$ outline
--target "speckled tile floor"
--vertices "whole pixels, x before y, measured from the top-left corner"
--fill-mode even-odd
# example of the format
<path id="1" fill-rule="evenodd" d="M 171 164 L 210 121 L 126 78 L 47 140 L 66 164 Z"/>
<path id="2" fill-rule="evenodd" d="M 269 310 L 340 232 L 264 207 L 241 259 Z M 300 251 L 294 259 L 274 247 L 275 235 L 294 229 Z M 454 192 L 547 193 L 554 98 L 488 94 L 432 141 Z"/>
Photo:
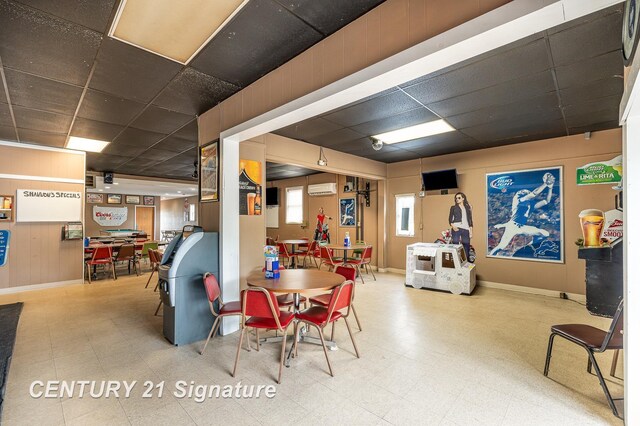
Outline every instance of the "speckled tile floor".
<path id="1" fill-rule="evenodd" d="M 550 324 L 585 323 L 607 329 L 609 321 L 589 315 L 584 307 L 572 301 L 478 287 L 472 296 L 455 296 L 451 294 L 406 288 L 401 275 L 383 274 L 357 287 L 356 304 L 364 330 L 354 332 L 362 357 L 356 359 L 344 323 L 336 326 L 336 341 L 341 349 L 329 353 L 336 377 L 329 376 L 321 347 L 302 343 L 298 357 L 283 372 L 283 380 L 274 399 L 211 399 L 177 398 L 166 390 L 163 397 L 142 398 L 143 381 L 164 382 L 170 391 L 178 380 L 221 385 L 275 385 L 280 345 L 263 343 L 261 351 L 242 352 L 237 378 L 230 377 L 239 333 L 213 339 L 203 357 L 198 352 L 203 342 L 174 348 L 162 336 L 162 317 L 152 316 L 159 299 L 156 292 L 143 288 L 149 273 L 139 277 L 128 277 L 60 288 L 0 296 L 0 304 L 25 301 L 8 382 L 2 425 L 185 424 L 332 424 L 555 425 L 623 424 L 610 413 L 596 377 L 586 372 L 586 354 L 578 347 L 557 338 L 549 379 L 542 375 Z M 32 398 L 28 391 L 33 380 L 138 380 L 130 398 Z M 607 377 L 614 396 L 622 393 L 621 380 Z M 602 370 L 609 372 L 611 354 L 600 355 Z"/>

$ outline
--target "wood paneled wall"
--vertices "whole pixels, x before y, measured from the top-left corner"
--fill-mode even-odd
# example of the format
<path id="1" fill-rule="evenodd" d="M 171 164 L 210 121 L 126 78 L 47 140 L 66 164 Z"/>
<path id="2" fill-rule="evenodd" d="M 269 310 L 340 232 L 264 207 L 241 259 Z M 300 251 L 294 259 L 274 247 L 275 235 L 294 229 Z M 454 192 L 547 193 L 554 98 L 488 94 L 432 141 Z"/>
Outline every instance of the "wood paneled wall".
<path id="1" fill-rule="evenodd" d="M 122 194 L 122 204 L 106 204 L 108 203 L 93 204 L 87 203 L 85 211 L 85 224 L 86 228 L 85 233 L 88 236 L 100 236 L 100 230 L 123 229 L 135 229 L 135 209 L 136 205 L 132 204 L 126 204 L 125 199 L 126 195 Z M 128 207 L 127 219 L 123 224 L 116 226 L 102 226 L 93 220 L 93 206 L 97 205 L 111 207 Z M 155 217 L 155 239 L 160 239 L 160 228 L 161 208 L 160 197 L 156 196 L 154 197 Z M 141 204 L 139 205 L 142 206 L 143 195 L 139 195 Z M 105 192 L 104 196 L 106 201 L 107 194 Z"/>

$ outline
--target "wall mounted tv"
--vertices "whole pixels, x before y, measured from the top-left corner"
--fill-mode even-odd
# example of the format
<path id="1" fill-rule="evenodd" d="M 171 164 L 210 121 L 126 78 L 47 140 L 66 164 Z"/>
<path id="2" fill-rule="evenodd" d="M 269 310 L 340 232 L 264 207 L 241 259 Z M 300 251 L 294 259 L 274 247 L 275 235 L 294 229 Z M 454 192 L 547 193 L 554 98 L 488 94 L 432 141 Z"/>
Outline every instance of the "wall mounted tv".
<path id="1" fill-rule="evenodd" d="M 270 188 L 266 188 L 266 205 L 269 206 L 279 205 L 278 198 L 278 189 L 277 187 L 274 187 Z"/>
<path id="2" fill-rule="evenodd" d="M 436 190 L 452 189 L 458 187 L 456 169 L 447 169 L 449 170 L 444 170 L 429 172 L 422 173 L 423 186 L 425 191 Z"/>

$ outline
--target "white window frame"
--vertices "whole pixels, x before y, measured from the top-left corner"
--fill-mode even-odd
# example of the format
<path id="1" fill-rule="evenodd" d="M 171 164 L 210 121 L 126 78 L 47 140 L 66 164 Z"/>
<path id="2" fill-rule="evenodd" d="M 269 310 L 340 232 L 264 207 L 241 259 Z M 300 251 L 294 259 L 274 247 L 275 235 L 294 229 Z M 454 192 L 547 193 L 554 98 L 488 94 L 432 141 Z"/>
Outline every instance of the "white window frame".
<path id="1" fill-rule="evenodd" d="M 408 194 L 395 194 L 395 216 L 396 220 L 395 231 L 395 235 L 398 237 L 414 237 L 415 233 L 415 194 L 412 193 Z M 399 200 L 407 200 L 411 198 L 412 202 L 410 206 L 409 221 L 409 229 L 405 231 L 400 229 L 402 220 L 401 213 L 402 207 L 399 208 Z"/>
<path id="2" fill-rule="evenodd" d="M 285 188 L 285 224 L 303 224 L 304 218 L 304 186 L 296 186 L 294 187 L 289 187 Z M 300 191 L 300 203 L 299 207 L 300 209 L 300 213 L 299 220 L 295 217 L 290 217 L 290 208 L 299 206 L 290 206 L 290 192 L 294 191 Z"/>

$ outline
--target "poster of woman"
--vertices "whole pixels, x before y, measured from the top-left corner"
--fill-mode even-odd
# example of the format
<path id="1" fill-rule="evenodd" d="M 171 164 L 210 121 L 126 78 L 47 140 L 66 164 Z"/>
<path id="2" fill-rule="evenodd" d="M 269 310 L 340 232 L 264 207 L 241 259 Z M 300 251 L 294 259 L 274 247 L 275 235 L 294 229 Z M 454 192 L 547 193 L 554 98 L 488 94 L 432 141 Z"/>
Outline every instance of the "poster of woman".
<path id="1" fill-rule="evenodd" d="M 449 224 L 451 228 L 452 242 L 454 244 L 462 244 L 466 254 L 466 258 L 470 260 L 470 247 L 471 239 L 473 236 L 473 220 L 472 209 L 465 194 L 461 192 L 459 192 L 454 195 L 454 204 L 451 206 L 449 214 Z"/>
<path id="2" fill-rule="evenodd" d="M 563 253 L 562 188 L 561 181 L 562 167 L 548 168 L 506 172 L 487 174 L 487 256 L 514 259 L 563 263 Z"/>

